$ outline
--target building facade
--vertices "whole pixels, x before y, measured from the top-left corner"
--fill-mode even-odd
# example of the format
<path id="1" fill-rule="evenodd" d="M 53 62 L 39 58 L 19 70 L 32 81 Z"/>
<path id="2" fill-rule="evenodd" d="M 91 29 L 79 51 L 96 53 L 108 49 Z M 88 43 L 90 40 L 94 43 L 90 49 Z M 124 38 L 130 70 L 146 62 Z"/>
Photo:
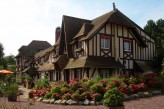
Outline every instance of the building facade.
<path id="1" fill-rule="evenodd" d="M 69 16 L 63 16 L 62 20 L 61 29 L 59 26 L 56 30 L 55 41 L 55 45 L 42 51 L 35 54 L 34 62 L 34 66 L 37 70 L 39 80 L 43 75 L 47 74 L 51 81 L 69 81 L 74 78 L 93 78 L 97 76 L 104 78 L 111 76 L 113 74 L 133 74 L 138 72 L 142 72 L 146 71 L 151 70 L 150 65 L 155 59 L 155 41 L 148 35 L 144 31 L 144 30 L 122 13 L 114 6 L 113 10 L 107 13 L 92 20 L 77 18 Z"/>

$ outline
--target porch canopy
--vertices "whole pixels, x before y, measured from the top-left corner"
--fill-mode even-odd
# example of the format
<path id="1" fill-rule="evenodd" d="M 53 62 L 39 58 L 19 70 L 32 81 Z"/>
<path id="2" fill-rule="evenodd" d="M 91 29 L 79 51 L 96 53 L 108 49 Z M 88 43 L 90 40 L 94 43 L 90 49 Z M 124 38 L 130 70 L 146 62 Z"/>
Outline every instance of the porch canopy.
<path id="1" fill-rule="evenodd" d="M 54 70 L 54 65 L 55 64 L 51 63 L 46 62 L 45 64 L 44 62 L 42 66 L 39 66 L 38 70 L 36 71 L 49 71 Z"/>
<path id="2" fill-rule="evenodd" d="M 31 75 L 35 75 L 36 73 L 36 69 L 34 67 L 30 67 L 30 66 L 26 68 L 21 72 L 26 73 Z"/>
<path id="3" fill-rule="evenodd" d="M 66 69 L 80 68 L 84 67 L 87 68 L 91 67 L 98 68 L 123 68 L 123 65 L 119 62 L 115 61 L 115 60 L 108 57 L 94 56 L 90 56 L 88 57 L 81 57 L 77 59 L 70 59 L 68 63 L 65 68 Z"/>

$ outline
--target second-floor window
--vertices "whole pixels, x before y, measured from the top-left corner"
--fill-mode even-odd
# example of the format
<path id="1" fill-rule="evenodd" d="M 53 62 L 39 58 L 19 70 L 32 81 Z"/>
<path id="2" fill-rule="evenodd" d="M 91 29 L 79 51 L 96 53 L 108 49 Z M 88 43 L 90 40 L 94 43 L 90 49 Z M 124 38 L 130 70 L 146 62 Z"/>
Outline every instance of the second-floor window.
<path id="1" fill-rule="evenodd" d="M 124 39 L 124 51 L 131 52 L 132 46 L 132 40 L 128 39 Z"/>
<path id="2" fill-rule="evenodd" d="M 111 41 L 110 43 L 110 37 L 108 36 L 101 36 L 101 49 L 106 49 L 110 50 L 110 45 Z"/>

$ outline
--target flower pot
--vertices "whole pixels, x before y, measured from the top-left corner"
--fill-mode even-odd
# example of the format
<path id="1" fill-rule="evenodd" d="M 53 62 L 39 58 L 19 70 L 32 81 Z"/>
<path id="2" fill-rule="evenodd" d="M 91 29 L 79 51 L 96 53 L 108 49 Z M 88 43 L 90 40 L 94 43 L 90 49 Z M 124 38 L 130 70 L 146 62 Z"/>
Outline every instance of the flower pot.
<path id="1" fill-rule="evenodd" d="M 117 106 L 115 107 L 109 107 L 109 109 L 124 109 L 124 106 Z"/>
<path id="2" fill-rule="evenodd" d="M 17 95 L 10 95 L 12 96 L 8 96 L 8 101 L 17 101 Z"/>

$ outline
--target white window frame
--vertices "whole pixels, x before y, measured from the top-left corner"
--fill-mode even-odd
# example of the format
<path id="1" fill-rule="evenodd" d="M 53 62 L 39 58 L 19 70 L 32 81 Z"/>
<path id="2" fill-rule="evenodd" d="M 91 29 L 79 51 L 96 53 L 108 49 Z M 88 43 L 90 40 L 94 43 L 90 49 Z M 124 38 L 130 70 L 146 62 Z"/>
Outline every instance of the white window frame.
<path id="1" fill-rule="evenodd" d="M 101 49 L 106 49 L 110 50 L 110 45 L 111 41 L 110 43 L 110 38 L 102 38 L 101 36 Z"/>
<path id="2" fill-rule="evenodd" d="M 131 52 L 132 48 L 132 43 L 128 41 L 124 41 L 124 51 Z"/>

